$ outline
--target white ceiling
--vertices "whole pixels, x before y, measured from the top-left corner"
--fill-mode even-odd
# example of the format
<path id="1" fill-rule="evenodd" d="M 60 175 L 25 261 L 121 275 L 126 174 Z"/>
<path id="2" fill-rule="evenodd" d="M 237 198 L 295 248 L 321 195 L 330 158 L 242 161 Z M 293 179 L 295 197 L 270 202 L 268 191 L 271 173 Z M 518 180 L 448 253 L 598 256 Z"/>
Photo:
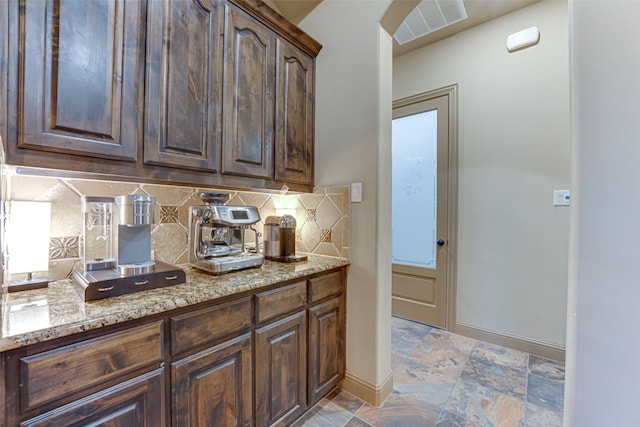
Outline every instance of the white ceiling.
<path id="1" fill-rule="evenodd" d="M 393 35 L 394 39 L 401 45 L 417 39 L 466 19 L 468 18 L 464 5 L 463 0 L 421 0 L 419 4 L 409 13 Z"/>
<path id="2" fill-rule="evenodd" d="M 468 18 L 407 43 L 400 46 L 394 39 L 393 53 L 395 57 L 443 39 L 470 28 L 530 5 L 541 0 L 463 0 Z M 263 0 L 293 23 L 297 24 L 323 0 Z M 418 2 L 417 0 L 394 0 L 389 9 L 395 8 L 400 14 L 392 17 L 387 25 L 382 24 L 389 32 L 394 33 Z"/>
<path id="3" fill-rule="evenodd" d="M 504 15 L 508 14 L 537 2 L 538 0 L 463 0 L 468 18 L 405 44 L 399 45 L 394 38 L 393 55 L 395 57 L 427 45 L 451 36 L 455 34 Z"/>

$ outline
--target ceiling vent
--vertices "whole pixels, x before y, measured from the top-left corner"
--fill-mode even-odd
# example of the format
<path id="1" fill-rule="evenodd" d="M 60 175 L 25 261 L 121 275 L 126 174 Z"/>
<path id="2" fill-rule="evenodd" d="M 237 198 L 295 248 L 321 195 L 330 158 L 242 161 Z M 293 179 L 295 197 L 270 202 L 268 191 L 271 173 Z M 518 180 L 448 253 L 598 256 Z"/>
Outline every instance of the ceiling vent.
<path id="1" fill-rule="evenodd" d="M 397 30 L 394 35 L 395 40 L 401 45 L 419 38 L 443 28 L 461 21 L 467 18 L 467 14 L 462 0 L 422 0 L 411 12 Z"/>

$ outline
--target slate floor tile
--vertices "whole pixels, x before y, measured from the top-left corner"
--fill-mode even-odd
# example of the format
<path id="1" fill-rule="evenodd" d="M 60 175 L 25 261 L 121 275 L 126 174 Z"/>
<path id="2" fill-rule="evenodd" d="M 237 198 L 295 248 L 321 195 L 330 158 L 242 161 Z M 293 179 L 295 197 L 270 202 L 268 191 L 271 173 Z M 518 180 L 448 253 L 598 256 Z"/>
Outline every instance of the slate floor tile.
<path id="1" fill-rule="evenodd" d="M 533 374 L 529 374 L 528 378 L 527 393 L 527 401 L 541 407 L 549 409 L 553 411 L 562 411 L 564 403 L 564 382 L 549 379 Z"/>
<path id="2" fill-rule="evenodd" d="M 533 374 L 553 380 L 564 381 L 565 377 L 565 369 L 564 364 L 551 360 L 539 357 L 534 355 L 530 355 L 529 360 L 529 372 Z"/>
<path id="3" fill-rule="evenodd" d="M 563 422 L 564 364 L 555 361 L 465 337 L 405 319 L 392 318 L 392 365 L 394 389 L 391 395 L 378 407 L 367 404 L 346 391 L 333 391 L 296 423 L 295 427 L 541 427 L 561 427 Z"/>

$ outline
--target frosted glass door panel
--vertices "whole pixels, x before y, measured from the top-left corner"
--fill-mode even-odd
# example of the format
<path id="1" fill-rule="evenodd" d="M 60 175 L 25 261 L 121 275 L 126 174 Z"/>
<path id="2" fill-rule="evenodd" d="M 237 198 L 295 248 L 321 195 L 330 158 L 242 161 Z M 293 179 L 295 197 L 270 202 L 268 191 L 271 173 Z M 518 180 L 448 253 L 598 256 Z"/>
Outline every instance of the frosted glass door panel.
<path id="1" fill-rule="evenodd" d="M 430 268 L 436 268 L 436 230 L 437 142 L 437 109 L 421 113 L 394 119 L 392 126 L 392 254 L 393 262 L 415 265 Z"/>

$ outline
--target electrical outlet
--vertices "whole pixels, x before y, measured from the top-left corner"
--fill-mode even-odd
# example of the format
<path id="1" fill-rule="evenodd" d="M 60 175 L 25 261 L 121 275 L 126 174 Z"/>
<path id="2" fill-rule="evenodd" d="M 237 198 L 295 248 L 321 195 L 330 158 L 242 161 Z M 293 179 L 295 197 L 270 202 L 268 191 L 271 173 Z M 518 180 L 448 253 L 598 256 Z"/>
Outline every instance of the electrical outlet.
<path id="1" fill-rule="evenodd" d="M 571 199 L 570 190 L 554 190 L 554 206 L 570 206 Z"/>

